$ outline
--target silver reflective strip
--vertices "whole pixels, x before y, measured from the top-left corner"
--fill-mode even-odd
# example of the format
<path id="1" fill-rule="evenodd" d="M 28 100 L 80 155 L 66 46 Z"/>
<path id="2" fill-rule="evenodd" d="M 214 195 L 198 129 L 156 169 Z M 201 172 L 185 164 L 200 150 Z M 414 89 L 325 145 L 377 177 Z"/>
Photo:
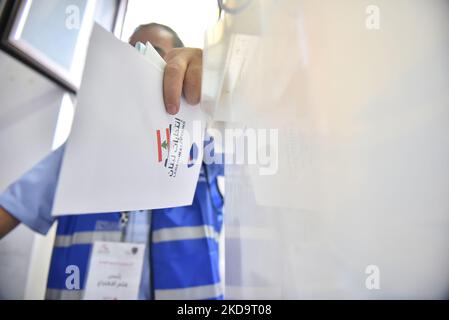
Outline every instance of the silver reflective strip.
<path id="1" fill-rule="evenodd" d="M 214 298 L 218 297 L 223 295 L 223 288 L 221 283 L 213 285 L 185 288 L 179 289 L 159 290 L 155 290 L 155 299 L 158 300 L 202 300 Z"/>
<path id="2" fill-rule="evenodd" d="M 72 235 L 68 236 L 57 236 L 55 240 L 55 247 L 68 247 L 72 245 L 90 244 L 96 241 L 120 241 L 121 236 L 121 232 L 117 231 L 99 231 L 97 232 L 77 232 Z"/>
<path id="3" fill-rule="evenodd" d="M 219 235 L 212 226 L 202 225 L 204 226 L 192 227 L 187 227 L 167 228 L 154 231 L 152 237 L 153 243 L 157 243 L 170 241 L 189 240 L 200 239 L 205 238 L 209 238 L 213 239 L 218 242 L 219 240 Z"/>
<path id="4" fill-rule="evenodd" d="M 46 294 L 46 300 L 82 300 L 84 292 L 83 290 L 65 290 L 51 289 L 47 289 Z"/>

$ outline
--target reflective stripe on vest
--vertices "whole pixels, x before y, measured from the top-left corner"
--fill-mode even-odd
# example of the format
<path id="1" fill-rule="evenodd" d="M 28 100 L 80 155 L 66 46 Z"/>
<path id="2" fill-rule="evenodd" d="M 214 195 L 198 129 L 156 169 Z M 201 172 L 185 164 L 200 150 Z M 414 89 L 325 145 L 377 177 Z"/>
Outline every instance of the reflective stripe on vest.
<path id="1" fill-rule="evenodd" d="M 153 243 L 158 243 L 170 241 L 192 240 L 206 238 L 212 239 L 219 242 L 219 234 L 215 231 L 214 227 L 207 225 L 201 225 L 203 226 L 191 227 L 184 227 L 170 228 L 160 229 L 152 233 Z"/>
<path id="2" fill-rule="evenodd" d="M 54 247 L 63 248 L 63 247 L 67 248 L 73 245 L 80 245 L 91 244 L 96 241 L 116 242 L 120 241 L 122 233 L 119 231 L 86 231 L 84 232 L 77 232 L 72 235 L 58 235 L 55 240 Z"/>
<path id="3" fill-rule="evenodd" d="M 67 290 L 51 289 L 47 289 L 45 299 L 48 300 L 82 300 L 84 294 L 84 290 Z"/>

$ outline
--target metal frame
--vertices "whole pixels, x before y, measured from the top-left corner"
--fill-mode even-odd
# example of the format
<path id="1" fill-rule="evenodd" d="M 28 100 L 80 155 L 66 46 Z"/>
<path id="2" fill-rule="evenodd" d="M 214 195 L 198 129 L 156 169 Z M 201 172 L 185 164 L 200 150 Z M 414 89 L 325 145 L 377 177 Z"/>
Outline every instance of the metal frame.
<path id="1" fill-rule="evenodd" d="M 113 31 L 114 34 L 117 38 L 121 39 L 123 30 L 124 23 L 127 11 L 129 0 L 119 0 L 119 3 L 118 8 L 116 14 Z"/>
<path id="2" fill-rule="evenodd" d="M 8 12 L 10 12 L 13 4 L 11 0 L 0 0 L 0 38 L 1 38 L 3 30 L 5 29 L 7 21 L 6 21 L 8 16 Z"/>
<path id="3" fill-rule="evenodd" d="M 79 63 L 72 65 L 70 71 L 53 61 L 36 48 L 20 38 L 25 24 L 28 17 L 31 5 L 34 0 L 21 0 L 15 2 L 8 21 L 5 32 L 2 36 L 1 44 L 3 49 L 10 54 L 53 81 L 56 82 L 69 91 L 75 93 L 79 89 L 81 78 L 82 68 Z M 89 36 L 94 20 L 96 0 L 89 0 L 84 14 L 82 18 L 81 26 L 79 34 L 79 39 L 76 46 L 74 57 L 79 56 L 81 49 L 88 47 Z"/>
<path id="4" fill-rule="evenodd" d="M 66 69 L 53 61 L 35 47 L 20 39 L 20 36 L 29 13 L 30 8 L 33 0 L 0 0 L 0 30 L 4 30 L 3 34 L 0 34 L 1 39 L 0 48 L 24 63 L 31 68 L 53 81 L 57 83 L 69 92 L 76 93 L 80 85 L 82 69 L 82 65 L 72 65 L 71 70 Z M 89 36 L 94 20 L 96 4 L 96 0 L 89 0 L 84 16 L 82 18 L 82 26 L 80 30 L 79 39 L 75 51 L 74 57 L 78 56 L 82 50 L 88 47 Z M 118 5 L 113 26 L 113 30 L 111 30 L 117 38 L 121 38 L 129 0 L 118 0 Z"/>
<path id="5" fill-rule="evenodd" d="M 0 0 L 0 18 L 2 15 L 2 13 L 6 5 L 7 1 L 8 0 Z"/>

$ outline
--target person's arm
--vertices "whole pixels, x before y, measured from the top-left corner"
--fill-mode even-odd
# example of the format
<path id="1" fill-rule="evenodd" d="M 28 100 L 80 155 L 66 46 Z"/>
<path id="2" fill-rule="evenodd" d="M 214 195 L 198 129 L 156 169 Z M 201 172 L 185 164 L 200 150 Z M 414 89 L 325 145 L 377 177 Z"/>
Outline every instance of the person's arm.
<path id="1" fill-rule="evenodd" d="M 17 226 L 20 224 L 20 221 L 14 217 L 1 207 L 0 208 L 0 240 L 10 232 Z"/>
<path id="2" fill-rule="evenodd" d="M 22 223 L 31 229 L 42 234 L 46 234 L 55 220 L 51 215 L 53 201 L 61 163 L 64 151 L 64 147 L 62 147 L 52 153 L 36 165 L 19 179 L 8 187 L 4 192 L 0 193 L 0 239 L 4 237 L 20 223 Z"/>

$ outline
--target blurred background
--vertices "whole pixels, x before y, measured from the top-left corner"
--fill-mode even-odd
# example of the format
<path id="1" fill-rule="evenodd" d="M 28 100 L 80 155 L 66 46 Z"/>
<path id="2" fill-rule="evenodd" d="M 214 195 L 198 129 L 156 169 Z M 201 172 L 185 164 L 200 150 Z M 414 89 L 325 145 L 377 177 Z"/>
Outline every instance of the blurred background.
<path id="1" fill-rule="evenodd" d="M 122 39 L 127 41 L 138 25 L 154 22 L 169 26 L 176 31 L 184 43 L 188 47 L 203 48 L 206 30 L 216 24 L 219 16 L 219 7 L 216 1 L 212 0 L 195 0 L 191 1 L 175 0 L 160 1 L 156 0 L 129 0 L 127 12 L 124 23 Z"/>

